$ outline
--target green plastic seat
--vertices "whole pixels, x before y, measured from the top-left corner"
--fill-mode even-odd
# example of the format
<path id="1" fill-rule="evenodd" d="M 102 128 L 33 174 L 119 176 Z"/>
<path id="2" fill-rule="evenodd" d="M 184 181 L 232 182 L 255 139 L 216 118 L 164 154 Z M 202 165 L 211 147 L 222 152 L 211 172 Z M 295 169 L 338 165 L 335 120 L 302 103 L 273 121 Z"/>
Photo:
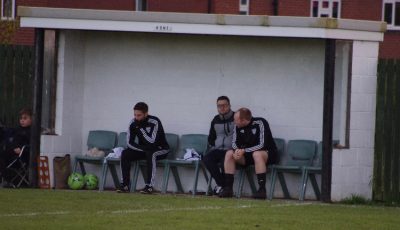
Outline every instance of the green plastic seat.
<path id="1" fill-rule="evenodd" d="M 117 140 L 117 133 L 112 131 L 100 130 L 91 130 L 93 131 L 89 131 L 89 133 L 87 143 L 88 149 L 94 148 L 95 147 L 105 152 L 106 156 L 115 147 Z M 86 174 L 86 169 L 85 171 L 84 163 L 99 165 L 103 165 L 104 157 L 95 157 L 80 155 L 79 155 L 75 157 L 75 163 L 73 171 L 75 173 L 79 164 L 82 174 Z"/>
<path id="2" fill-rule="evenodd" d="M 164 167 L 164 170 L 165 171 L 168 158 L 169 159 L 174 159 L 175 155 L 177 151 L 179 140 L 179 136 L 176 134 L 170 133 L 166 133 L 166 139 L 169 145 L 170 149 L 170 151 L 166 159 L 158 160 L 157 163 L 157 167 Z M 139 174 L 139 169 L 144 177 L 144 181 L 147 176 L 146 170 L 147 162 L 144 160 L 139 160 L 141 161 L 136 161 L 137 164 L 135 168 L 134 166 L 134 171 L 131 182 L 131 186 L 130 191 L 135 192 L 136 190 L 137 182 Z M 163 179 L 162 190 L 165 194 L 164 188 L 165 178 L 164 178 Z M 177 172 L 173 172 L 174 176 Z M 164 171 L 163 175 L 163 178 L 164 177 L 165 173 Z"/>
<path id="3" fill-rule="evenodd" d="M 242 167 L 239 169 L 239 173 L 238 177 L 239 179 L 238 186 L 236 192 L 236 197 L 239 198 L 241 197 L 241 192 L 242 194 L 244 184 L 245 176 L 246 175 L 253 195 L 256 191 L 256 185 L 254 181 L 255 168 L 254 165 L 251 165 L 246 167 Z M 274 142 L 275 142 L 277 148 L 277 152 L 281 159 L 285 150 L 285 140 L 281 138 L 274 138 Z M 272 165 L 270 165 L 267 169 L 267 173 L 271 173 L 270 167 L 272 167 Z"/>
<path id="4" fill-rule="evenodd" d="M 192 160 L 194 161 L 186 160 L 182 160 L 187 148 L 188 149 L 193 148 L 198 153 L 202 155 L 206 153 L 207 145 L 207 140 L 208 136 L 203 134 L 186 134 L 181 136 L 180 141 L 180 145 L 178 150 L 174 158 L 165 160 L 166 164 L 164 172 L 164 178 L 163 193 L 167 193 L 166 192 L 168 185 L 170 171 L 174 172 L 174 177 L 178 192 L 184 192 L 182 186 L 178 170 L 179 167 L 187 167 L 194 168 L 195 172 L 192 190 L 192 195 L 196 195 L 199 173 L 200 169 L 202 170 L 205 178 L 208 183 L 208 176 L 204 165 L 201 160 Z"/>
<path id="5" fill-rule="evenodd" d="M 291 140 L 288 142 L 287 151 L 288 159 L 285 165 L 274 165 L 271 167 L 271 182 L 269 194 L 269 200 L 272 200 L 274 193 L 276 181 L 276 176 L 279 179 L 285 198 L 289 200 L 290 196 L 284 176 L 284 173 L 300 174 L 301 176 L 303 173 L 303 166 L 311 166 L 317 150 L 317 142 L 310 140 Z M 302 189 L 300 188 L 300 194 Z"/>
<path id="6" fill-rule="evenodd" d="M 108 170 L 109 168 L 114 184 L 116 188 L 119 186 L 119 179 L 118 174 L 116 168 L 117 164 L 119 167 L 120 163 L 120 158 L 105 158 L 103 162 L 102 169 L 102 179 L 99 188 L 100 191 L 103 191 L 105 186 L 107 177 Z M 125 149 L 127 146 L 127 132 L 121 132 L 118 136 L 118 140 L 116 148 L 117 147 L 121 147 Z"/>
<path id="7" fill-rule="evenodd" d="M 317 181 L 315 177 L 316 174 L 321 174 L 322 170 L 322 151 L 323 153 L 322 146 L 322 142 L 319 142 L 318 145 L 316 158 L 312 166 L 303 166 L 302 171 L 302 186 L 299 200 L 303 201 L 304 199 L 307 187 L 308 179 L 309 178 L 314 191 L 315 197 L 316 195 L 317 200 L 320 200 L 320 190 Z"/>

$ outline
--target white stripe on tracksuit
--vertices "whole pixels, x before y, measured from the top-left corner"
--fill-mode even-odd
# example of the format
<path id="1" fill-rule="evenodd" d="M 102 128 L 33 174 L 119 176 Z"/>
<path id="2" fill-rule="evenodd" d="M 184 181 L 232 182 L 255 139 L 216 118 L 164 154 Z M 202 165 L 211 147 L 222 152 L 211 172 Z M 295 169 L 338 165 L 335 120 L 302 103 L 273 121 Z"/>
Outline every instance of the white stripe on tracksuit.
<path id="1" fill-rule="evenodd" d="M 168 153 L 170 151 L 168 150 L 162 150 L 158 151 L 154 153 L 153 152 L 152 159 L 152 173 L 150 182 L 149 186 L 153 186 L 154 184 L 154 180 L 156 172 L 156 165 L 157 167 L 156 162 L 157 156 L 160 156 Z"/>
<path id="2" fill-rule="evenodd" d="M 154 143 L 156 139 L 156 137 L 158 130 L 158 122 L 156 120 L 149 118 L 148 121 L 149 122 L 154 124 L 154 128 L 152 134 L 151 132 L 151 136 L 148 136 L 145 130 L 142 127 L 140 130 L 142 133 L 144 138 L 150 143 Z"/>
<path id="3" fill-rule="evenodd" d="M 253 152 L 262 149 L 264 146 L 264 134 L 265 130 L 264 129 L 264 125 L 262 121 L 260 120 L 258 121 L 254 121 L 253 123 L 258 125 L 259 127 L 260 132 L 259 139 L 259 144 L 255 146 L 246 148 L 245 151 L 246 152 Z"/>

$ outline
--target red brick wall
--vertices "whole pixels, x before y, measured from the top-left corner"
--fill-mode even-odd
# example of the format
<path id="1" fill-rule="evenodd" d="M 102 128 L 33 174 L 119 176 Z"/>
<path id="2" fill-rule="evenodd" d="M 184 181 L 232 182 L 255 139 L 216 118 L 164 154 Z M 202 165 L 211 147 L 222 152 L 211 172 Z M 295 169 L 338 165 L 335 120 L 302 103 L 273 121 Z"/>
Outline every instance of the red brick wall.
<path id="1" fill-rule="evenodd" d="M 33 45 L 34 43 L 34 29 L 28 28 L 19 28 L 14 35 L 12 43 L 16 45 Z"/>
<path id="2" fill-rule="evenodd" d="M 135 8 L 135 0 L 48 0 L 47 3 L 47 7 L 72 8 L 94 9 L 97 9 L 121 10 L 134 10 Z"/>
<path id="3" fill-rule="evenodd" d="M 40 7 L 47 6 L 48 0 L 16 0 L 16 5 L 19 6 L 35 6 Z"/>
<path id="4" fill-rule="evenodd" d="M 273 0 L 250 0 L 249 13 L 249 14 L 254 15 L 273 15 Z M 237 2 L 237 4 L 239 4 L 239 0 L 235 2 Z"/>
<path id="5" fill-rule="evenodd" d="M 239 0 L 211 0 L 212 8 L 211 7 L 211 12 L 217 14 L 238 14 L 239 12 Z"/>
<path id="6" fill-rule="evenodd" d="M 384 42 L 380 44 L 379 55 L 380 58 L 395 58 L 399 59 L 400 57 L 400 31 L 389 31 L 385 33 L 384 38 Z"/>
<path id="7" fill-rule="evenodd" d="M 382 0 L 342 0 L 341 13 L 341 18 L 355 19 L 366 20 L 372 20 L 379 21 L 383 18 L 381 18 L 382 10 Z"/>
<path id="8" fill-rule="evenodd" d="M 310 15 L 310 0 L 279 0 L 278 13 L 281 16 L 302 16 L 309 17 Z"/>
<path id="9" fill-rule="evenodd" d="M 381 20 L 381 10 L 382 0 L 341 0 L 341 18 L 355 19 L 366 20 Z M 310 9 L 311 5 L 311 0 L 279 0 L 279 15 L 286 16 L 305 16 L 307 17 L 311 15 Z"/>
<path id="10" fill-rule="evenodd" d="M 177 12 L 198 13 L 208 13 L 208 0 L 148 0 L 147 4 L 148 10 L 148 11 L 169 12 Z"/>

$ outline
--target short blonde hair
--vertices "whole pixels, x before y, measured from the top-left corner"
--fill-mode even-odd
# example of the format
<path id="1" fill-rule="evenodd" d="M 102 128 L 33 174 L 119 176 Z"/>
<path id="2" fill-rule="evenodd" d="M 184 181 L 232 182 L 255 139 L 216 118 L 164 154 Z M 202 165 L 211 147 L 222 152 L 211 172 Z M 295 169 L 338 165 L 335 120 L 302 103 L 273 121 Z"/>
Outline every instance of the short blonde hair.
<path id="1" fill-rule="evenodd" d="M 252 117 L 252 115 L 251 111 L 247 108 L 243 108 L 245 107 L 238 109 L 237 112 L 239 114 L 239 118 L 242 120 L 245 120 L 250 121 Z"/>

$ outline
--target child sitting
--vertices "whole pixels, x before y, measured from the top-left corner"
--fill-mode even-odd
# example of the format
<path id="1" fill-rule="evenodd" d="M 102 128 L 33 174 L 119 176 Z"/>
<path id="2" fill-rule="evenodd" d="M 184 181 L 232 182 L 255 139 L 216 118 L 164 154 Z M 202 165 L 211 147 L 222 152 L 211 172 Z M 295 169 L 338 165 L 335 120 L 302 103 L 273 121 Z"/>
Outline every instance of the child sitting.
<path id="1" fill-rule="evenodd" d="M 7 175 L 5 175 L 5 171 L 7 166 L 17 158 L 18 158 L 24 147 L 24 151 L 30 151 L 26 148 L 29 146 L 30 138 L 30 130 L 32 122 L 32 113 L 31 109 L 22 109 L 19 113 L 19 126 L 13 130 L 9 130 L 9 135 L 4 137 L 3 143 L 4 147 L 0 149 L 0 176 L 7 180 Z M 29 154 L 24 154 L 21 160 L 27 163 L 29 160 Z"/>

